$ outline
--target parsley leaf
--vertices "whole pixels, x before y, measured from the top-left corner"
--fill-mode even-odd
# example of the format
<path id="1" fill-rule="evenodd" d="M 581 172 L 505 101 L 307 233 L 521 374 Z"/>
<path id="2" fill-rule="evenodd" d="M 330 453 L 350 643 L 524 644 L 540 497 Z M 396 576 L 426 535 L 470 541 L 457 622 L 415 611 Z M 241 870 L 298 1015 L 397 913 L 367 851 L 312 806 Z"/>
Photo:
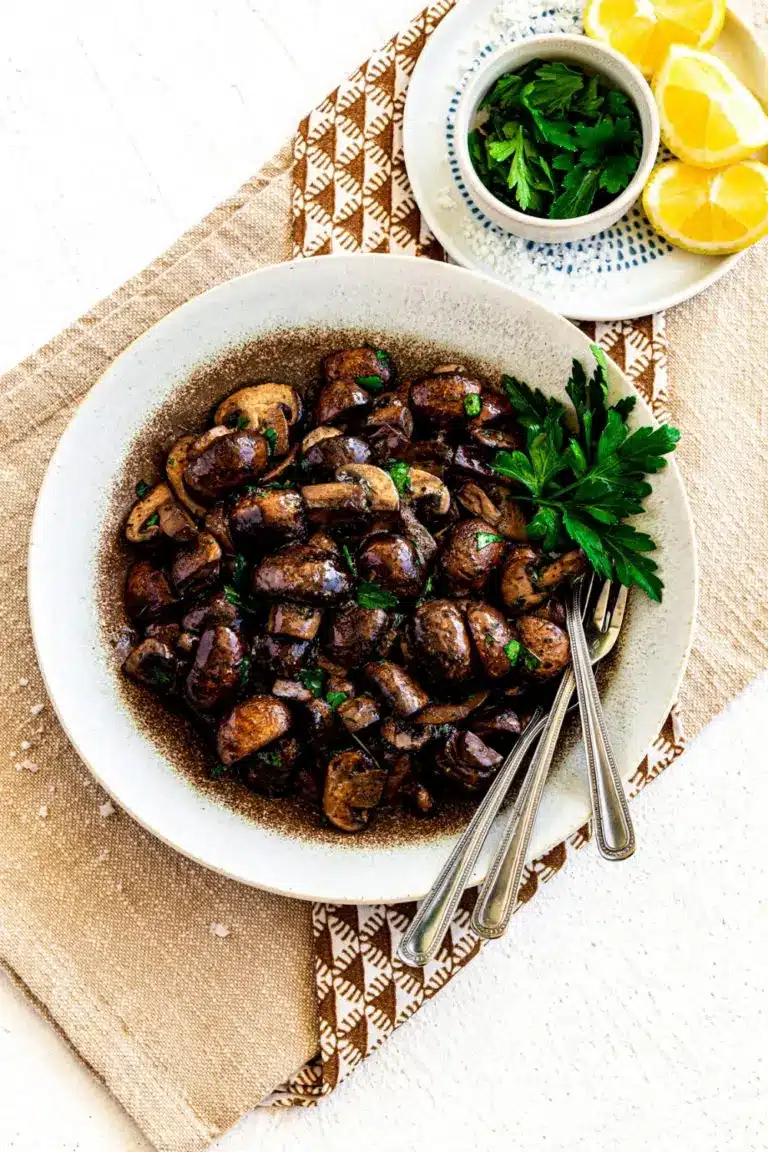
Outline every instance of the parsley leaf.
<path id="1" fill-rule="evenodd" d="M 348 693 L 341 691 L 329 691 L 326 695 L 325 699 L 333 711 L 336 711 L 340 704 L 344 702 L 348 697 Z"/>
<path id="2" fill-rule="evenodd" d="M 151 490 L 151 486 L 141 479 L 136 485 L 135 489 L 137 498 L 141 500 L 148 495 Z"/>
<path id="3" fill-rule="evenodd" d="M 142 527 L 145 528 L 153 527 L 159 524 L 159 512 L 155 512 L 147 518 Z"/>
<path id="4" fill-rule="evenodd" d="M 409 466 L 405 461 L 396 460 L 388 462 L 385 466 L 391 476 L 399 494 L 402 495 L 411 490 L 411 471 Z"/>
<path id="5" fill-rule="evenodd" d="M 383 389 L 383 383 L 379 375 L 371 374 L 369 375 L 363 375 L 356 377 L 356 382 L 370 392 L 377 393 Z"/>
<path id="6" fill-rule="evenodd" d="M 316 697 L 322 696 L 324 684 L 324 673 L 322 669 L 316 668 L 306 668 L 300 670 L 297 674 L 297 678 L 304 687 L 311 692 Z"/>
<path id="7" fill-rule="evenodd" d="M 478 550 L 482 550 L 494 543 L 499 542 L 503 542 L 503 537 L 496 533 L 484 531 L 478 531 L 476 535 L 477 546 Z"/>
<path id="8" fill-rule="evenodd" d="M 357 575 L 357 569 L 355 560 L 349 547 L 347 544 L 342 544 L 342 552 L 348 568 L 353 577 Z"/>
<path id="9" fill-rule="evenodd" d="M 278 438 L 278 434 L 276 430 L 271 428 L 265 428 L 263 434 L 267 441 L 269 454 L 270 456 L 274 454 L 276 444 Z"/>
<path id="10" fill-rule="evenodd" d="M 357 601 L 359 605 L 369 609 L 381 608 L 389 610 L 395 608 L 398 603 L 398 598 L 380 587 L 378 583 L 367 581 L 361 581 L 358 588 Z"/>
<path id="11" fill-rule="evenodd" d="M 599 347 L 591 345 L 596 364 L 591 375 L 575 360 L 566 389 L 576 417 L 575 432 L 562 406 L 549 400 L 540 392 L 514 381 L 507 394 L 527 432 L 525 450 L 497 452 L 491 466 L 499 475 L 516 482 L 522 490 L 515 498 L 531 505 L 532 514 L 527 527 L 529 537 L 540 542 L 546 551 L 579 546 L 598 575 L 642 588 L 653 600 L 661 600 L 662 588 L 655 561 L 647 554 L 655 550 L 654 540 L 624 521 L 642 512 L 651 488 L 645 477 L 665 467 L 665 457 L 674 450 L 681 434 L 669 425 L 639 428 L 630 432 L 627 421 L 635 405 L 634 398 L 625 398 L 610 406 L 606 356 Z"/>
<path id="12" fill-rule="evenodd" d="M 583 89 L 585 80 L 584 73 L 569 66 L 560 61 L 548 61 L 541 64 L 536 71 L 536 78 L 527 85 L 523 91 L 523 98 L 528 105 L 536 108 L 546 115 L 569 109 L 575 94 Z"/>
<path id="13" fill-rule="evenodd" d="M 520 658 L 522 649 L 522 645 L 520 641 L 516 639 L 511 639 L 503 648 L 504 652 L 513 666 L 517 664 Z"/>
<path id="14" fill-rule="evenodd" d="M 480 394 L 473 393 L 466 396 L 464 400 L 464 410 L 468 417 L 475 417 L 479 415 L 482 409 L 482 400 Z"/>

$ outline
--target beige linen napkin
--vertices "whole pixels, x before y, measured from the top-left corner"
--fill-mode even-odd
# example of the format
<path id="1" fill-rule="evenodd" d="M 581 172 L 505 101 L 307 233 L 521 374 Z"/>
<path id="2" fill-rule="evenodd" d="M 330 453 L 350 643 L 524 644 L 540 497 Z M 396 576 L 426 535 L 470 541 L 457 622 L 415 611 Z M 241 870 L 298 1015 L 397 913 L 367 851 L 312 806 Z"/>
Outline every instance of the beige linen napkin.
<path id="1" fill-rule="evenodd" d="M 180 858 L 112 808 L 70 748 L 45 701 L 31 646 L 24 594 L 26 542 L 36 493 L 52 449 L 78 402 L 119 351 L 161 317 L 188 298 L 234 275 L 299 253 L 361 249 L 439 255 L 419 219 L 402 164 L 400 129 L 407 80 L 426 38 L 451 4 L 443 0 L 422 14 L 301 123 L 295 142 L 295 166 L 289 149 L 152 265 L 3 379 L 0 406 L 2 618 L 6 645 L 0 673 L 0 954 L 5 965 L 127 1108 L 158 1148 L 184 1152 L 202 1147 L 283 1081 L 271 1103 L 305 1103 L 323 1095 L 476 953 L 462 908 L 444 952 L 426 973 L 401 968 L 392 955 L 411 908 L 311 906 L 243 888 Z M 766 337 L 760 321 L 768 260 L 764 249 L 751 255 L 724 283 L 669 316 L 671 391 L 665 394 L 663 321 L 601 326 L 597 334 L 663 411 L 666 404 L 685 433 L 680 454 L 702 543 L 702 615 L 684 702 L 686 729 L 693 733 L 766 664 L 768 626 L 760 583 L 768 557 L 768 458 L 764 401 Z M 654 777 L 681 749 L 681 730 L 674 716 L 635 777 L 636 788 Z M 562 844 L 527 870 L 523 901 L 565 864 L 566 846 Z M 356 154 L 338 154 L 337 141 L 357 132 Z M 589 836 L 583 829 L 570 843 L 579 848 Z"/>

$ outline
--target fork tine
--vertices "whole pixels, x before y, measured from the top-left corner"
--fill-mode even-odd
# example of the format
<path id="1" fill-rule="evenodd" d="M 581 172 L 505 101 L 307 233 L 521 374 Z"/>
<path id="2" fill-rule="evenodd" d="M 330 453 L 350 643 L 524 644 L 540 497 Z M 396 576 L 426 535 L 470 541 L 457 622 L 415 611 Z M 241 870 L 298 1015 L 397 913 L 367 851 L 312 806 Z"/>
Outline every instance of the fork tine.
<path id="1" fill-rule="evenodd" d="M 606 580 L 603 585 L 594 609 L 593 616 L 593 622 L 594 626 L 598 631 L 602 632 L 606 631 L 611 619 L 608 610 L 608 606 L 612 583 L 610 580 Z"/>
<path id="2" fill-rule="evenodd" d="M 625 613 L 628 597 L 628 589 L 625 585 L 620 585 L 619 592 L 616 599 L 609 623 L 610 628 L 617 632 L 621 628 Z"/>

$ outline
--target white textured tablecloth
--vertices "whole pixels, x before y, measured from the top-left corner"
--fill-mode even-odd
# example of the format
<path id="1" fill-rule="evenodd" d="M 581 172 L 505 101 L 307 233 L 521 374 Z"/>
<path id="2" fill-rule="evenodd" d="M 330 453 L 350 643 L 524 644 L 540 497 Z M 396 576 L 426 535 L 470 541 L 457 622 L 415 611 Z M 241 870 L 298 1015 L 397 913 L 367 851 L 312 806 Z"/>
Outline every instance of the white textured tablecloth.
<path id="1" fill-rule="evenodd" d="M 251 1114 L 218 1146 L 227 1152 L 338 1149 L 363 1141 L 368 1152 L 433 1148 L 570 1152 L 621 1147 L 631 1152 L 763 1152 L 768 1146 L 768 1088 L 766 1072 L 768 938 L 766 822 L 768 807 L 768 674 L 711 724 L 684 759 L 641 795 L 634 808 L 640 848 L 635 858 L 619 867 L 600 861 L 593 849 L 580 853 L 516 920 L 509 938 L 490 948 L 317 1110 Z M 292 130 L 300 115 L 416 10 L 415 0 L 205 0 L 135 0 L 130 6 L 102 0 L 29 0 L 0 10 L 0 315 L 0 369 L 9 367 L 141 267 L 259 167 Z M 0 977 L 0 1152 L 137 1152 L 148 1147 L 116 1104 L 5 980 Z"/>

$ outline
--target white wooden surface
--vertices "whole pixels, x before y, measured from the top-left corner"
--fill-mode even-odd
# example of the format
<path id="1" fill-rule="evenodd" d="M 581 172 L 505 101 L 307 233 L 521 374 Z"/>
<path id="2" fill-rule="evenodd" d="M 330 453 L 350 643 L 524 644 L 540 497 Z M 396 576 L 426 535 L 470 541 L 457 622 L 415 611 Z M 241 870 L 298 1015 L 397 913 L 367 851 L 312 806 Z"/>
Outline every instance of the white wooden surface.
<path id="1" fill-rule="evenodd" d="M 640 849 L 626 865 L 608 865 L 587 849 L 517 918 L 508 939 L 490 948 L 315 1112 L 253 1113 L 219 1143 L 224 1152 L 336 1149 L 363 1142 L 371 1152 L 428 1148 L 576 1152 L 621 1146 L 629 1152 L 763 1152 L 768 1146 L 766 1066 L 768 939 L 766 851 L 768 684 L 766 675 L 704 733 L 691 753 L 642 796 L 634 808 Z M 413 13 L 416 0 L 137 0 L 120 6 L 113 0 L 27 0 L 0 5 L 0 371 L 17 361 L 141 267 L 260 166 L 310 106 Z M 0 978 L 0 1150 L 18 1152 L 137 1152 L 148 1147 L 123 1112 L 6 981 Z"/>

